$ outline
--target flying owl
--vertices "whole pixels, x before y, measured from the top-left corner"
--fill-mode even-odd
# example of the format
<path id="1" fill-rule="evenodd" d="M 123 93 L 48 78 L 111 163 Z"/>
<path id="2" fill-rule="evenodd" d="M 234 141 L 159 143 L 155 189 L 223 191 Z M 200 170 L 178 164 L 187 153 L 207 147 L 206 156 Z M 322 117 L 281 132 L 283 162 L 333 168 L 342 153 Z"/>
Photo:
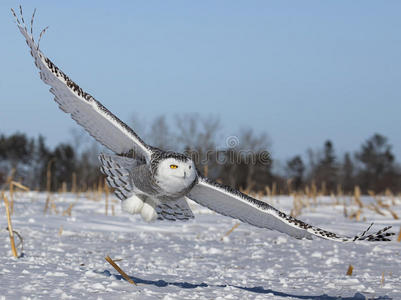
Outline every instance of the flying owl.
<path id="1" fill-rule="evenodd" d="M 299 239 L 305 238 L 310 239 L 314 236 L 325 239 L 342 242 L 363 241 L 389 241 L 393 233 L 389 233 L 390 225 L 373 234 L 366 233 L 370 228 L 363 233 L 352 237 L 342 236 L 305 223 L 282 212 L 265 202 L 255 199 L 232 188 L 210 180 L 202 176 L 196 168 L 193 160 L 184 154 L 164 151 L 146 144 L 134 131 L 89 94 L 84 91 L 43 54 L 39 47 L 40 39 L 46 29 L 41 32 L 38 42 L 35 42 L 32 29 L 34 13 L 31 20 L 30 32 L 28 32 L 20 6 L 20 19 L 12 9 L 19 30 L 25 39 L 36 66 L 40 72 L 40 78 L 50 87 L 50 91 L 53 95 L 61 110 L 68 114 L 92 136 L 99 142 L 112 151 L 114 155 L 100 154 L 101 170 L 106 176 L 108 184 L 115 189 L 115 194 L 122 202 L 122 209 L 132 214 L 140 213 L 146 221 L 158 220 L 177 221 L 183 221 L 195 218 L 188 204 L 188 198 L 220 214 L 234 218 L 254 226 L 278 231 Z"/>

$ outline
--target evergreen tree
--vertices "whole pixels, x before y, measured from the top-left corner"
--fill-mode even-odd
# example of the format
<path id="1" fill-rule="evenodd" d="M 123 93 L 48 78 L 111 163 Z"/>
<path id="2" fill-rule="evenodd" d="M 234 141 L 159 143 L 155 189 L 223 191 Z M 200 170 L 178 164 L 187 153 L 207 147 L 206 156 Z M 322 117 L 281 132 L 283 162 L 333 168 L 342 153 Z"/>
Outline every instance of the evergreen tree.
<path id="1" fill-rule="evenodd" d="M 286 168 L 287 175 L 289 179 L 292 179 L 292 183 L 294 188 L 298 191 L 303 185 L 303 179 L 305 168 L 305 166 L 301 157 L 301 156 L 298 155 L 287 161 Z"/>
<path id="2" fill-rule="evenodd" d="M 356 184 L 354 175 L 355 171 L 354 168 L 354 164 L 352 161 L 350 154 L 347 151 L 344 156 L 343 163 L 341 167 L 341 179 L 340 181 L 344 191 L 348 192 L 352 192 Z"/>
<path id="3" fill-rule="evenodd" d="M 318 164 L 314 173 L 316 182 L 319 185 L 325 185 L 327 192 L 333 191 L 337 190 L 336 189 L 338 178 L 338 166 L 336 162 L 336 158 L 332 142 L 328 140 L 324 145 L 323 156 L 320 160 Z"/>
<path id="4" fill-rule="evenodd" d="M 395 158 L 391 150 L 391 146 L 388 142 L 387 138 L 379 134 L 375 134 L 362 145 L 360 151 L 356 153 L 356 157 L 361 166 L 358 176 L 358 181 L 363 191 L 372 190 L 376 192 L 383 192 L 387 186 L 388 187 L 395 189 L 399 181 L 400 175 L 395 163 Z"/>

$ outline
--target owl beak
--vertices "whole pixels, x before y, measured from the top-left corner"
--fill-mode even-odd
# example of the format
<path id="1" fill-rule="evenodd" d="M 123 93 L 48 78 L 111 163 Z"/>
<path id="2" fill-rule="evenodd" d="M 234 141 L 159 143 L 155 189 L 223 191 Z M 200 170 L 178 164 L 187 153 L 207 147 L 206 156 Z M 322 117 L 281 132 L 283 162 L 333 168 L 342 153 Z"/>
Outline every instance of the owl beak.
<path id="1" fill-rule="evenodd" d="M 186 177 L 186 172 L 184 170 L 184 180 Z"/>

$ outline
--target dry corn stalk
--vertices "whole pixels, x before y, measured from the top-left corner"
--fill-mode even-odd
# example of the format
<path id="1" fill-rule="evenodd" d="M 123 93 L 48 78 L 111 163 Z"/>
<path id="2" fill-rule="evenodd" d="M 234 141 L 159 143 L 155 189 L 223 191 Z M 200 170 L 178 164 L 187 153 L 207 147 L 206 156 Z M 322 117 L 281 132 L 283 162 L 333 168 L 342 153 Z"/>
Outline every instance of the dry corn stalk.
<path id="1" fill-rule="evenodd" d="M 16 169 L 14 167 L 11 171 L 11 173 L 9 177 L 8 175 L 6 182 L 4 186 L 5 187 L 11 183 L 13 179 Z M 4 187 L 1 191 L 2 194 L 4 191 Z"/>
<path id="2" fill-rule="evenodd" d="M 401 242 L 401 228 L 400 226 L 400 230 L 397 240 L 399 242 Z"/>
<path id="3" fill-rule="evenodd" d="M 292 217 L 296 217 L 300 215 L 301 213 L 301 211 L 304 205 L 302 201 L 298 195 L 296 194 L 294 194 L 293 197 L 293 208 L 290 213 L 290 214 Z"/>
<path id="4" fill-rule="evenodd" d="M 66 194 L 67 192 L 67 184 L 68 183 L 64 182 L 62 184 L 61 190 L 63 194 Z"/>
<path id="5" fill-rule="evenodd" d="M 305 193 L 308 198 L 312 198 L 312 197 L 309 186 L 306 186 L 305 189 Z"/>
<path id="6" fill-rule="evenodd" d="M 11 216 L 13 214 L 14 208 L 14 185 L 11 184 L 12 181 L 11 181 L 9 186 L 10 200 L 9 207 Z"/>
<path id="7" fill-rule="evenodd" d="M 54 213 L 57 214 L 58 214 L 58 212 L 53 196 L 51 199 L 51 207 Z"/>
<path id="8" fill-rule="evenodd" d="M 385 203 L 380 199 L 379 198 L 375 198 L 376 201 L 378 205 L 379 206 L 385 209 L 390 212 L 390 213 L 393 217 L 395 219 L 399 219 L 398 215 L 392 210 L 390 205 Z M 382 213 L 381 213 L 381 214 L 385 215 Z"/>
<path id="9" fill-rule="evenodd" d="M 336 205 L 340 202 L 338 202 L 339 200 L 338 199 L 332 191 L 330 194 L 330 196 L 331 202 L 334 207 Z"/>
<path id="10" fill-rule="evenodd" d="M 359 210 L 358 210 L 355 217 L 356 221 L 360 221 L 361 212 L 363 211 Z"/>
<path id="11" fill-rule="evenodd" d="M 93 183 L 92 188 L 90 191 L 92 193 L 92 197 L 93 195 L 97 189 L 97 184 L 95 183 Z M 93 196 L 92 199 L 92 200 L 96 200 Z"/>
<path id="12" fill-rule="evenodd" d="M 104 188 L 103 190 L 103 183 L 106 181 L 102 178 L 99 178 L 97 192 L 97 197 L 95 197 L 99 200 L 101 200 L 103 192 Z"/>
<path id="13" fill-rule="evenodd" d="M 29 191 L 29 188 L 28 188 L 20 183 L 12 180 L 11 176 L 10 179 L 9 183 L 10 199 L 10 211 L 11 215 L 13 215 L 14 209 L 14 187 L 25 191 Z"/>
<path id="14" fill-rule="evenodd" d="M 73 172 L 72 177 L 72 183 L 71 192 L 75 194 L 77 192 L 76 183 L 77 179 L 76 181 L 76 174 L 77 173 Z"/>
<path id="15" fill-rule="evenodd" d="M 63 232 L 63 226 L 61 225 L 59 230 L 58 235 L 61 236 Z"/>
<path id="16" fill-rule="evenodd" d="M 88 190 L 88 185 L 84 182 L 82 183 L 81 184 L 81 191 L 86 193 Z"/>
<path id="17" fill-rule="evenodd" d="M 394 219 L 398 220 L 399 218 L 397 214 L 392 210 L 390 208 L 386 209 L 388 210 Z"/>
<path id="18" fill-rule="evenodd" d="M 3 192 L 2 195 L 5 205 L 7 218 L 9 235 L 12 253 L 15 258 L 19 258 L 18 257 L 17 251 L 15 245 L 14 235 L 12 227 L 11 218 L 10 213 L 9 202 L 7 198 Z"/>
<path id="19" fill-rule="evenodd" d="M 71 203 L 67 209 L 62 213 L 63 216 L 67 216 L 65 215 L 71 216 L 71 212 L 73 207 L 75 204 L 76 203 Z"/>
<path id="20" fill-rule="evenodd" d="M 304 206 L 308 208 L 311 206 L 310 199 L 309 198 L 305 198 L 304 197 L 303 193 L 301 196 L 303 200 L 304 199 L 306 201 L 302 203 L 304 204 Z"/>
<path id="21" fill-rule="evenodd" d="M 292 186 L 293 178 L 289 178 L 287 181 L 288 194 L 291 195 L 292 193 Z"/>
<path id="22" fill-rule="evenodd" d="M 208 165 L 206 165 L 208 164 L 204 165 L 203 172 L 205 177 L 209 176 L 208 175 Z"/>
<path id="23" fill-rule="evenodd" d="M 381 283 L 381 287 L 383 287 L 384 283 L 384 270 L 382 273 Z"/>
<path id="24" fill-rule="evenodd" d="M 337 184 L 337 195 L 338 197 L 342 197 L 344 194 L 342 187 L 342 186 L 341 184 Z"/>
<path id="25" fill-rule="evenodd" d="M 391 199 L 391 201 L 392 205 L 393 205 L 397 204 L 395 202 L 395 197 L 393 193 L 387 188 L 385 191 L 385 196 Z"/>
<path id="26" fill-rule="evenodd" d="M 224 238 L 225 237 L 226 237 L 232 233 L 240 224 L 241 223 L 236 223 L 234 226 L 221 237 L 221 242 Z"/>
<path id="27" fill-rule="evenodd" d="M 321 193 L 322 195 L 326 195 L 327 193 L 326 183 L 324 180 L 321 184 Z"/>
<path id="28" fill-rule="evenodd" d="M 275 182 L 273 182 L 272 187 L 272 195 L 273 197 L 276 196 L 277 192 L 277 183 Z"/>
<path id="29" fill-rule="evenodd" d="M 389 207 L 390 209 L 390 205 L 384 203 L 381 199 L 377 198 L 375 198 L 375 199 L 377 203 L 380 207 L 388 209 Z"/>
<path id="30" fill-rule="evenodd" d="M 344 199 L 343 206 L 343 211 L 344 217 L 348 218 L 346 217 L 348 217 L 348 212 L 346 207 L 346 203 Z"/>
<path id="31" fill-rule="evenodd" d="M 353 266 L 350 264 L 346 273 L 347 276 L 351 276 L 353 272 Z"/>
<path id="32" fill-rule="evenodd" d="M 266 195 L 270 197 L 271 195 L 271 190 L 269 186 L 267 186 L 265 187 Z"/>
<path id="33" fill-rule="evenodd" d="M 27 187 L 18 182 L 12 181 L 11 180 L 11 184 L 20 189 L 25 191 L 29 191 L 31 190 Z"/>
<path id="34" fill-rule="evenodd" d="M 50 160 L 49 161 L 47 165 L 46 176 L 46 187 L 47 195 L 44 212 L 45 214 L 49 208 L 49 206 L 51 198 L 50 196 L 51 192 L 51 166 L 54 160 L 54 158 Z"/>
<path id="35" fill-rule="evenodd" d="M 50 195 L 48 194 L 46 198 L 45 208 L 44 209 L 44 210 L 45 215 L 49 207 L 50 199 Z"/>
<path id="36" fill-rule="evenodd" d="M 383 216 L 386 216 L 386 214 L 381 211 L 375 204 L 371 204 L 367 207 L 370 209 Z"/>
<path id="37" fill-rule="evenodd" d="M 122 276 L 125 279 L 130 283 L 136 285 L 137 285 L 121 268 L 108 256 L 105 258 L 107 262 L 111 264 Z"/>
<path id="38" fill-rule="evenodd" d="M 364 206 L 360 198 L 361 194 L 361 190 L 360 190 L 359 186 L 355 186 L 354 191 L 354 197 L 355 201 L 360 208 L 364 208 L 362 207 Z"/>
<path id="39" fill-rule="evenodd" d="M 362 210 L 360 209 L 350 215 L 349 218 L 351 219 L 355 218 L 357 220 L 355 221 L 360 221 L 360 217 L 362 212 Z"/>
<path id="40" fill-rule="evenodd" d="M 317 187 L 315 181 L 312 181 L 311 191 L 311 195 L 314 201 L 315 206 L 317 203 Z"/>

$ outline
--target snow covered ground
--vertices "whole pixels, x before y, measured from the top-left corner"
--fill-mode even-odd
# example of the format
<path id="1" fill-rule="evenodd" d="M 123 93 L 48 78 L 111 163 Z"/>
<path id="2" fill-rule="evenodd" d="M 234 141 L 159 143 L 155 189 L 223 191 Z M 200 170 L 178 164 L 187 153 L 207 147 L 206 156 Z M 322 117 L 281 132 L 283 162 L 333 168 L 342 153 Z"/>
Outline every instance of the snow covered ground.
<path id="1" fill-rule="evenodd" d="M 12 258 L 8 235 L 4 204 L 0 204 L 0 299 L 42 298 L 78 299 L 337 299 L 341 296 L 345 299 L 401 299 L 401 244 L 396 241 L 384 243 L 343 244 L 317 239 L 312 241 L 294 239 L 282 234 L 242 224 L 227 237 L 220 239 L 237 221 L 217 214 L 191 203 L 196 219 L 186 223 L 175 223 L 159 222 L 147 224 L 138 216 L 132 216 L 122 212 L 118 203 L 111 202 L 115 207 L 115 216 L 105 216 L 105 200 L 96 201 L 84 196 L 78 197 L 72 194 L 58 194 L 52 195 L 58 212 L 44 213 L 46 194 L 33 192 L 16 194 L 12 220 L 14 228 L 23 238 L 23 256 L 18 259 Z M 395 219 L 386 211 L 384 216 L 364 208 L 360 222 L 344 217 L 343 205 L 330 205 L 334 201 L 328 197 L 322 197 L 318 199 L 319 205 L 304 208 L 299 218 L 314 225 L 343 234 L 351 235 L 364 231 L 373 220 L 375 229 L 388 225 L 394 225 L 392 232 L 399 233 L 401 221 Z M 293 205 L 292 197 L 264 198 L 283 211 L 289 212 Z M 107 255 L 113 258 L 116 262 L 139 286 L 134 286 L 124 280 L 114 268 L 104 260 Z M 401 218 L 401 199 L 396 199 L 392 208 Z M 345 276 L 350 263 L 354 266 L 353 276 Z M 74 202 L 71 216 L 61 214 Z M 363 198 L 364 203 L 374 201 L 368 197 Z"/>

